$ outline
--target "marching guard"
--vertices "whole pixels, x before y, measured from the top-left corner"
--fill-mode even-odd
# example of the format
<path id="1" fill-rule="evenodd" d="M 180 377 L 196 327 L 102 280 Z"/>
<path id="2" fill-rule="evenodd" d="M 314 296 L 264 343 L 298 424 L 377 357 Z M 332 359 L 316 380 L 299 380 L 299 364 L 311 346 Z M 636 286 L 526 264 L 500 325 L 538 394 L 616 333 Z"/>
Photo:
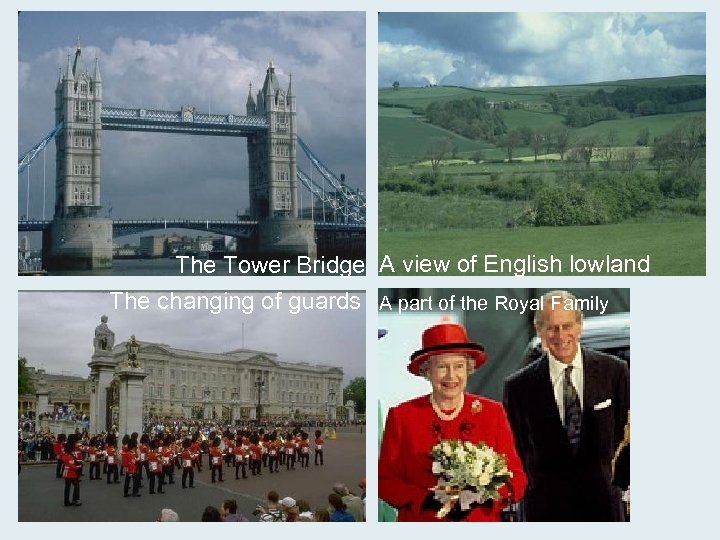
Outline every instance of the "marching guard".
<path id="1" fill-rule="evenodd" d="M 53 450 L 56 460 L 56 478 L 63 478 L 62 472 L 64 447 L 66 443 L 66 434 L 63 433 L 58 435 L 56 440 L 53 446 Z"/>
<path id="2" fill-rule="evenodd" d="M 286 470 L 295 469 L 295 442 L 292 433 L 288 433 L 284 446 L 285 460 L 286 466 Z"/>
<path id="3" fill-rule="evenodd" d="M 163 475 L 167 480 L 168 485 L 174 484 L 174 469 L 175 447 L 171 435 L 168 434 L 165 438 L 162 446 L 160 449 L 160 454 L 162 465 L 162 469 Z"/>
<path id="4" fill-rule="evenodd" d="M 193 453 L 191 449 L 192 444 L 190 439 L 183 439 L 183 450 L 181 455 L 182 471 L 183 469 L 182 478 L 182 487 L 183 489 L 187 487 L 194 488 L 194 468 Z M 189 477 L 189 486 L 186 484 Z"/>
<path id="5" fill-rule="evenodd" d="M 63 470 L 62 475 L 65 481 L 64 490 L 64 506 L 81 506 L 80 498 L 80 487 L 79 482 L 78 467 L 76 463 L 74 452 L 76 439 L 72 434 L 67 440 L 62 456 L 63 466 Z M 70 489 L 73 486 L 72 501 L 70 499 Z"/>
<path id="6" fill-rule="evenodd" d="M 137 459 L 137 443 L 136 439 L 131 438 L 123 450 L 121 457 L 123 466 L 125 470 L 125 476 L 123 493 L 125 498 L 130 496 L 129 491 L 131 480 L 132 482 L 132 497 L 138 497 L 142 495 L 139 492 L 140 483 L 138 478 Z"/>
<path id="7" fill-rule="evenodd" d="M 321 430 L 315 430 L 315 441 L 314 463 L 316 467 L 318 464 L 318 460 L 320 461 L 320 465 L 324 465 L 323 447 L 324 443 Z"/>
<path id="8" fill-rule="evenodd" d="M 250 444 L 248 449 L 250 470 L 253 476 L 262 474 L 261 469 L 262 461 L 262 450 L 260 445 L 259 436 L 257 433 L 253 433 L 250 437 Z"/>
<path id="9" fill-rule="evenodd" d="M 118 458 L 117 451 L 115 447 L 116 441 L 116 437 L 112 434 L 108 434 L 106 438 L 105 448 L 104 452 L 106 456 L 106 473 L 107 483 L 119 483 L 118 468 Z"/>
<path id="10" fill-rule="evenodd" d="M 300 457 L 300 465 L 303 469 L 309 467 L 309 451 L 308 434 L 302 431 L 300 440 L 298 444 L 299 453 Z"/>
<path id="11" fill-rule="evenodd" d="M 223 455 L 220 446 L 221 440 L 219 436 L 216 436 L 213 441 L 209 451 L 211 463 L 211 483 L 216 483 L 216 472 L 218 477 L 218 482 L 223 482 Z"/>
<path id="12" fill-rule="evenodd" d="M 145 470 L 145 476 L 149 478 L 149 466 L 147 458 L 147 455 L 149 451 L 149 437 L 147 434 L 143 434 L 139 440 L 137 455 L 138 453 L 138 479 L 142 488 L 143 474 L 143 470 Z"/>
<path id="13" fill-rule="evenodd" d="M 268 456 L 269 454 L 268 462 L 269 466 L 268 467 L 270 473 L 277 473 L 279 466 L 279 455 L 278 436 L 276 432 L 270 434 L 268 444 Z"/>
<path id="14" fill-rule="evenodd" d="M 157 493 L 161 494 L 165 492 L 163 490 L 164 480 L 164 474 L 162 461 L 162 457 L 158 454 L 157 449 L 158 444 L 156 439 L 149 442 L 149 450 L 147 454 L 147 459 L 149 486 L 149 494 L 155 494 L 155 485 L 157 480 Z"/>
<path id="15" fill-rule="evenodd" d="M 242 437 L 238 436 L 236 443 L 233 449 L 234 460 L 235 464 L 235 479 L 239 479 L 239 469 L 242 468 L 242 478 L 247 480 L 246 465 L 246 448 L 243 444 Z"/>
<path id="16" fill-rule="evenodd" d="M 98 440 L 96 437 L 92 437 L 89 442 L 89 445 L 87 450 L 89 465 L 89 480 L 100 480 L 100 463 L 102 454 L 98 447 Z"/>

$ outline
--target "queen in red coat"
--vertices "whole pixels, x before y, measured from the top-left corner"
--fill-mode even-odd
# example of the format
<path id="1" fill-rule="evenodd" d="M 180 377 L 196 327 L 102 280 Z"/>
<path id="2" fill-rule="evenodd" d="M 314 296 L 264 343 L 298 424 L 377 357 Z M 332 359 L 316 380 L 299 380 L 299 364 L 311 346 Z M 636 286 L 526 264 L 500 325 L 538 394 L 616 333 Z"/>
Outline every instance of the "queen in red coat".
<path id="1" fill-rule="evenodd" d="M 408 369 L 413 375 L 425 377 L 431 384 L 432 392 L 397 405 L 388 411 L 379 458 L 379 497 L 398 510 L 398 521 L 498 521 L 507 500 L 497 500 L 471 506 L 469 510 L 463 511 L 457 505 L 445 518 L 437 519 L 436 514 L 441 507 L 431 488 L 437 485 L 438 477 L 432 473 L 431 448 L 442 440 L 457 440 L 475 443 L 484 442 L 496 452 L 504 455 L 513 479 L 499 490 L 503 498 L 511 496 L 516 502 L 522 496 L 526 483 L 526 478 L 516 451 L 511 430 L 502 404 L 486 398 L 465 393 L 468 375 L 485 362 L 486 356 L 482 345 L 470 342 L 463 326 L 446 320 L 425 330 L 422 337 L 423 348 L 412 354 Z"/>

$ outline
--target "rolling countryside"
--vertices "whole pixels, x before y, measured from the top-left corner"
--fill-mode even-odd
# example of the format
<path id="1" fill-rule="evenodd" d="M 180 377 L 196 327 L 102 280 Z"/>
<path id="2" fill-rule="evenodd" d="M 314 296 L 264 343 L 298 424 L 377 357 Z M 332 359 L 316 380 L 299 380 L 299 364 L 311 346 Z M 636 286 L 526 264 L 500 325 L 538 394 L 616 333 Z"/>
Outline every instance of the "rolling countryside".
<path id="1" fill-rule="evenodd" d="M 484 253 L 577 255 L 590 258 L 647 256 L 651 259 L 650 275 L 704 275 L 705 267 L 705 76 L 684 76 L 553 86 L 475 89 L 451 86 L 402 87 L 398 84 L 378 90 L 379 257 L 398 261 L 419 255 L 457 260 Z M 411 273 L 396 265 L 394 273 Z M 451 266 L 447 273 L 463 274 Z M 393 275 L 385 268 L 380 275 Z"/>

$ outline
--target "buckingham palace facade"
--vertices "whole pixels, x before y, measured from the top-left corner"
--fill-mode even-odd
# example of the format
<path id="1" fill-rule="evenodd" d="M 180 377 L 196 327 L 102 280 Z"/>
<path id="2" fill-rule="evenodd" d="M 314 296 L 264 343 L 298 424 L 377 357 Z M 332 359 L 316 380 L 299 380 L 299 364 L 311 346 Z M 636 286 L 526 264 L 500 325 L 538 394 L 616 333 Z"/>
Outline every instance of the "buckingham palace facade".
<path id="1" fill-rule="evenodd" d="M 209 353 L 176 349 L 164 344 L 139 341 L 138 359 L 145 373 L 143 410 L 146 416 L 171 416 L 224 418 L 230 420 L 255 418 L 258 408 L 266 418 L 295 416 L 306 417 L 335 417 L 336 406 L 342 402 L 342 388 L 343 370 L 339 367 L 311 364 L 306 362 L 290 363 L 279 360 L 277 354 L 264 351 L 241 349 L 220 353 Z M 125 345 L 121 343 L 111 351 L 118 363 L 126 359 Z"/>
<path id="2" fill-rule="evenodd" d="M 40 370 L 30 370 L 35 388 L 35 396 L 18 396 L 19 413 L 31 416 L 42 413 L 55 414 L 59 409 L 90 412 L 91 425 L 102 431 L 117 422 L 121 390 L 127 395 L 127 382 L 130 375 L 134 383 L 132 409 L 146 418 L 188 418 L 222 420 L 233 422 L 245 420 L 283 418 L 313 418 L 335 420 L 342 401 L 343 370 L 339 367 L 305 362 L 282 362 L 276 353 L 246 349 L 240 349 L 217 353 L 201 352 L 174 348 L 166 344 L 144 341 L 134 338 L 115 345 L 115 334 L 107 325 L 108 318 L 103 315 L 94 335 L 89 378 L 73 377 L 71 389 L 66 382 L 59 386 L 58 377 Z"/>

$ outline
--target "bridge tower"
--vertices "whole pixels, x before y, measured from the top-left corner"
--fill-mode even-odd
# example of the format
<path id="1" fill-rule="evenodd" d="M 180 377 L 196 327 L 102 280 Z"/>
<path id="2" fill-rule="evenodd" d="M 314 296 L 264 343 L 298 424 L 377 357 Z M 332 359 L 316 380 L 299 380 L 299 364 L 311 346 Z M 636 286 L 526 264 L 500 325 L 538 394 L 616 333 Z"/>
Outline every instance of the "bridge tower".
<path id="1" fill-rule="evenodd" d="M 52 269 L 98 269 L 112 267 L 112 220 L 98 217 L 100 206 L 100 182 L 102 82 L 97 58 L 91 75 L 83 66 L 80 46 L 78 42 L 74 56 L 68 54 L 66 67 L 61 71 L 55 92 L 55 123 L 64 122 L 64 128 L 56 138 L 56 192 L 54 218 L 50 228 L 44 232 L 43 247 L 46 266 Z"/>
<path id="2" fill-rule="evenodd" d="M 280 87 L 273 64 L 269 62 L 262 88 L 257 94 L 257 100 L 253 99 L 252 90 L 250 86 L 246 107 L 248 116 L 266 116 L 268 129 L 248 137 L 250 213 L 253 218 L 258 220 L 258 251 L 262 256 L 308 255 L 314 258 L 317 251 L 314 236 L 314 225 L 311 220 L 298 219 L 297 144 L 296 99 L 292 89 L 292 74 L 286 90 Z"/>

